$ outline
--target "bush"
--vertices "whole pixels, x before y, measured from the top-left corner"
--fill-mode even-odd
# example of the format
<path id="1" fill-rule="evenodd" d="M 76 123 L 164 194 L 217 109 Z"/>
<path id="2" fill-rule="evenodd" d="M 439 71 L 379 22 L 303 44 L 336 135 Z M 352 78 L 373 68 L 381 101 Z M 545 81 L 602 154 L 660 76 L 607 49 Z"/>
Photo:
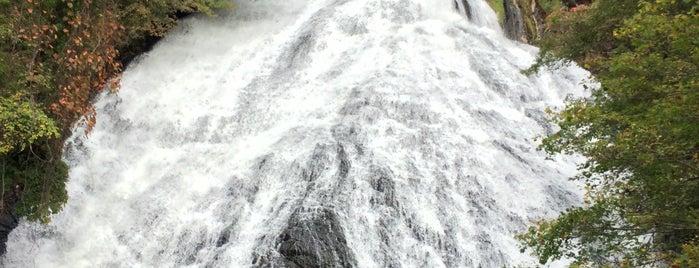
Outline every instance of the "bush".
<path id="1" fill-rule="evenodd" d="M 67 179 L 67 166 L 61 161 L 62 137 L 67 137 L 73 125 L 79 120 L 87 125 L 87 132 L 95 125 L 95 113 L 91 103 L 92 98 L 105 88 L 116 90 L 122 65 L 119 56 L 124 48 L 133 49 L 127 53 L 135 54 L 140 47 L 129 45 L 148 36 L 163 36 L 176 22 L 176 14 L 199 12 L 214 16 L 213 9 L 229 7 L 230 2 L 222 0 L 151 0 L 147 1 L 125 0 L 0 0 L 0 12 L 9 15 L 0 17 L 0 106 L 0 151 L 2 183 L 0 210 L 4 211 L 13 205 L 18 214 L 32 220 L 48 221 L 50 214 L 58 212 L 67 198 L 64 185 Z"/>
<path id="2" fill-rule="evenodd" d="M 665 265 L 678 258 L 695 256 L 696 244 L 692 241 L 699 233 L 699 63 L 699 38 L 699 3 L 694 0 L 622 0 L 618 1 L 597 1 L 587 10 L 552 23 L 560 28 L 543 41 L 542 60 L 564 58 L 576 60 L 590 70 L 602 87 L 591 90 L 590 98 L 570 99 L 563 110 L 554 114 L 554 121 L 560 127 L 559 131 L 544 139 L 541 148 L 552 154 L 563 153 L 578 153 L 588 158 L 579 168 L 580 174 L 574 178 L 586 184 L 586 206 L 569 210 L 554 220 L 542 221 L 520 237 L 524 249 L 532 248 L 542 263 L 565 255 L 582 264 L 625 266 Z"/>

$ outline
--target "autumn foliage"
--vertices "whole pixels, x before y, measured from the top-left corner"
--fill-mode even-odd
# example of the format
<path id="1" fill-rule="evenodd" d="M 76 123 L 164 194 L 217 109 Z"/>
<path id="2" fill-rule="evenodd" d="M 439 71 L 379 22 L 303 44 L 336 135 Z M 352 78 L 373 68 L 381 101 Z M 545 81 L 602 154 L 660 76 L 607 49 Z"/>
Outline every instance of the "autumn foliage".
<path id="1" fill-rule="evenodd" d="M 3 187 L 0 191 L 0 212 L 13 206 L 15 211 L 32 219 L 48 221 L 50 214 L 58 211 L 67 198 L 64 186 L 68 171 L 60 157 L 63 141 L 77 123 L 86 125 L 85 135 L 96 125 L 96 114 L 91 102 L 92 98 L 102 90 L 117 90 L 122 66 L 120 55 L 126 48 L 130 54 L 137 54 L 141 48 L 135 44 L 149 36 L 161 36 L 176 24 L 177 18 L 174 14 L 200 12 L 213 15 L 213 9 L 230 7 L 230 2 L 222 0 L 155 0 L 145 1 L 123 0 L 0 0 L 0 94 L 0 179 Z"/>

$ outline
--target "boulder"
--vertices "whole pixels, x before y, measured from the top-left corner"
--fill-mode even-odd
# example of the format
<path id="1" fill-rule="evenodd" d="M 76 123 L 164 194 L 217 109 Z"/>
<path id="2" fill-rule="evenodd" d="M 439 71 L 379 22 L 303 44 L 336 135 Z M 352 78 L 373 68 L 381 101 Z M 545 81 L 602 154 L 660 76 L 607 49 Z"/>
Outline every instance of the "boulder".
<path id="1" fill-rule="evenodd" d="M 339 222 L 336 213 L 327 208 L 306 208 L 295 211 L 290 218 L 287 227 L 278 238 L 278 251 L 282 257 L 282 261 L 285 267 L 291 268 L 332 267 L 352 267 L 356 266 L 349 247 L 348 246 L 345 238 L 343 229 Z"/>

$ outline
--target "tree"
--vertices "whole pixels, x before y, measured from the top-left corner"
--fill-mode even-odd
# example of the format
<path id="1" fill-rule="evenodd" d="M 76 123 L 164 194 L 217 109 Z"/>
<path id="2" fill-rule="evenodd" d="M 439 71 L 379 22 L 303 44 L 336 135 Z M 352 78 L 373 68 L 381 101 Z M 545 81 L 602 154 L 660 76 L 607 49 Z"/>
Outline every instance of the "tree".
<path id="1" fill-rule="evenodd" d="M 543 263 L 566 256 L 581 264 L 628 266 L 641 266 L 661 262 L 687 265 L 696 259 L 697 245 L 694 239 L 699 235 L 699 35 L 699 5 L 696 0 L 623 0 L 619 1 L 596 1 L 590 9 L 553 24 L 560 29 L 543 41 L 545 45 L 539 66 L 555 63 L 557 57 L 564 56 L 577 61 L 590 70 L 601 84 L 601 88 L 591 89 L 591 97 L 569 100 L 565 108 L 554 115 L 554 122 L 560 127 L 559 131 L 544 139 L 541 148 L 551 154 L 564 153 L 578 153 L 588 158 L 579 168 L 580 174 L 574 178 L 586 184 L 585 206 L 568 210 L 556 219 L 542 221 L 519 236 L 524 248 L 531 248 Z"/>
<path id="2" fill-rule="evenodd" d="M 95 125 L 95 113 L 91 103 L 93 97 L 106 88 L 116 89 L 121 68 L 120 53 L 128 49 L 130 54 L 137 54 L 142 48 L 128 46 L 135 41 L 149 35 L 163 35 L 176 21 L 174 14 L 200 12 L 213 16 L 213 9 L 231 6 L 228 0 L 151 0 L 147 1 L 125 0 L 0 0 L 0 82 L 0 213 L 6 213 L 11 209 L 20 216 L 25 216 L 29 219 L 48 222 L 51 214 L 59 211 L 67 199 L 65 184 L 68 175 L 67 168 L 60 155 L 65 137 L 69 136 L 71 129 L 76 122 L 86 123 L 88 131 Z"/>

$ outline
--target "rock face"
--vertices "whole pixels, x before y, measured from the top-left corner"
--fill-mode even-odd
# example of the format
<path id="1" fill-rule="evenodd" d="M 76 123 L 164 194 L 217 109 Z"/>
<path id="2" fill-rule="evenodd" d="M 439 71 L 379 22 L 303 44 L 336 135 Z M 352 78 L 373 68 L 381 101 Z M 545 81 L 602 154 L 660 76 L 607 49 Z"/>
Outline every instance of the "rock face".
<path id="1" fill-rule="evenodd" d="M 468 18 L 471 18 L 472 16 L 470 4 L 469 5 L 468 0 L 454 0 L 454 5 L 457 10 L 461 11 L 459 7 L 463 7 L 463 11 Z"/>
<path id="2" fill-rule="evenodd" d="M 18 218 L 8 209 L 1 211 L 0 214 L 0 256 L 6 252 L 6 241 L 7 243 L 9 233 L 18 225 Z"/>
<path id="3" fill-rule="evenodd" d="M 503 3 L 505 12 L 504 21 L 504 25 L 503 25 L 506 36 L 510 39 L 515 40 L 526 42 L 526 38 L 525 27 L 521 10 L 515 1 L 516 0 L 504 0 Z"/>
<path id="4" fill-rule="evenodd" d="M 279 252 L 282 256 L 284 266 L 289 268 L 324 267 L 354 267 L 355 265 L 345 238 L 344 233 L 335 214 L 331 209 L 324 208 L 309 209 L 297 210 L 290 218 L 287 229 L 278 237 Z"/>
<path id="5" fill-rule="evenodd" d="M 546 13 L 537 0 L 504 0 L 503 2 L 505 15 L 504 28 L 507 37 L 513 40 L 521 41 L 527 43 L 541 36 L 545 27 L 545 19 L 547 15 Z"/>
<path id="6" fill-rule="evenodd" d="M 15 185 L 13 191 L 6 192 L 3 199 L 0 205 L 0 255 L 4 255 L 6 252 L 6 244 L 9 235 L 12 230 L 17 227 L 19 218 L 13 212 L 13 208 L 17 203 L 21 195 L 21 193 L 24 188 L 22 185 Z"/>

